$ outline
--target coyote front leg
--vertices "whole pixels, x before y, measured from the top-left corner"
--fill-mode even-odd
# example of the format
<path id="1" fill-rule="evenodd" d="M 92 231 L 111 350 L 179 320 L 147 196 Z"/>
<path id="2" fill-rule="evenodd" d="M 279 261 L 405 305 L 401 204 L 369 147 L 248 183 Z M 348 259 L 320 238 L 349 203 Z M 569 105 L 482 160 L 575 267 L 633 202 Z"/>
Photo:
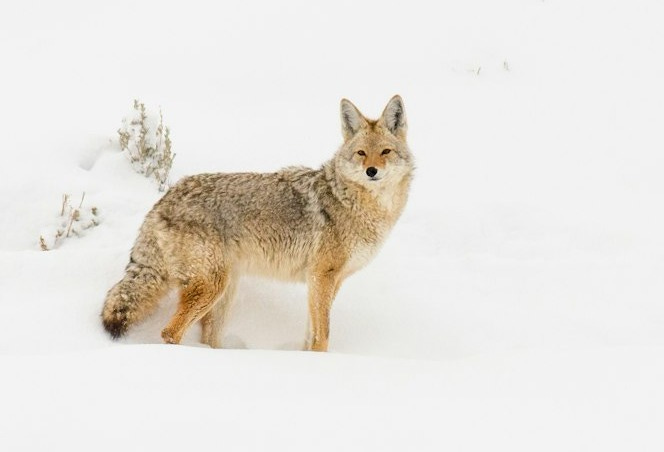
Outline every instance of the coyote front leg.
<path id="1" fill-rule="evenodd" d="M 310 329 L 308 333 L 307 344 L 308 349 L 314 351 L 327 351 L 328 347 L 329 334 L 330 312 L 332 304 L 341 283 L 341 279 L 338 271 L 332 270 L 313 272 L 309 279 L 308 290 L 309 323 Z"/>

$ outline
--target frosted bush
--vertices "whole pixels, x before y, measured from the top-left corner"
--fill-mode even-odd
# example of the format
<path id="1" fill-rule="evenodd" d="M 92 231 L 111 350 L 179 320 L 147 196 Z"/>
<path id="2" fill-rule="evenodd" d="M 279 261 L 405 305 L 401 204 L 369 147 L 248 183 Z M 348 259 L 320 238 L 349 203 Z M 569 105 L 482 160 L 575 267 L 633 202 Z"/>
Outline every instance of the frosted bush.
<path id="1" fill-rule="evenodd" d="M 40 248 L 44 251 L 48 251 L 58 247 L 63 240 L 71 237 L 84 235 L 84 231 L 98 225 L 100 221 L 97 207 L 83 207 L 83 203 L 85 198 L 85 193 L 83 193 L 78 207 L 72 207 L 70 195 L 66 194 L 63 195 L 60 212 L 56 219 L 56 230 L 40 235 L 39 242 Z"/>
<path id="2" fill-rule="evenodd" d="M 134 100 L 133 110 L 130 115 L 122 119 L 122 125 L 118 131 L 120 146 L 126 152 L 133 167 L 137 172 L 157 181 L 160 191 L 164 191 L 168 185 L 168 178 L 175 155 L 171 151 L 170 129 L 164 126 L 161 109 L 158 115 L 146 112 L 145 105 L 137 100 Z"/>

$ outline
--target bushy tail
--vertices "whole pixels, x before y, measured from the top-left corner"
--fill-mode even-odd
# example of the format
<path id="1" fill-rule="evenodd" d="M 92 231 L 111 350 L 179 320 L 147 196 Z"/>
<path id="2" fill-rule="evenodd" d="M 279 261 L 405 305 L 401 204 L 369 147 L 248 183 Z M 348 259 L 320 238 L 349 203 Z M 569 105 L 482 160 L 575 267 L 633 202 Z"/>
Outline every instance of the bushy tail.
<path id="1" fill-rule="evenodd" d="M 104 328 L 115 339 L 124 335 L 131 325 L 139 322 L 149 315 L 155 308 L 168 289 L 168 283 L 161 264 L 160 253 L 153 240 L 149 240 L 139 237 L 133 250 L 130 262 L 127 266 L 125 277 L 110 289 L 106 297 L 102 313 L 102 320 Z M 138 262 L 148 262 L 154 265 L 148 265 Z"/>

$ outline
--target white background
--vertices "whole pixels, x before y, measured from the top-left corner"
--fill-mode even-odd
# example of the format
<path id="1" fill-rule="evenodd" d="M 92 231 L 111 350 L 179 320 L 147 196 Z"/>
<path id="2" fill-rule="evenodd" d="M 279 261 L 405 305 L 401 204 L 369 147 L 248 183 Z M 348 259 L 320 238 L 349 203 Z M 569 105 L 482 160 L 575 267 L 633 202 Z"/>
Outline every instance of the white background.
<path id="1" fill-rule="evenodd" d="M 0 427 L 1 450 L 180 450 L 197 447 L 216 450 L 660 450 L 664 445 L 664 327 L 664 252 L 662 200 L 664 193 L 664 33 L 661 2 L 475 0 L 450 2 L 260 2 L 15 2 L 3 4 L 0 16 Z M 349 97 L 369 117 L 378 115 L 392 94 L 403 96 L 409 123 L 409 139 L 418 167 L 408 207 L 377 259 L 343 286 L 333 308 L 330 354 L 300 353 L 306 317 L 304 287 L 259 280 L 244 281 L 224 338 L 229 350 L 211 350 L 198 344 L 199 327 L 192 328 L 181 347 L 160 345 L 159 334 L 175 305 L 171 296 L 158 313 L 120 342 L 109 340 L 98 319 L 106 290 L 120 278 L 141 219 L 160 195 L 153 184 L 133 172 L 118 146 L 116 131 L 135 98 L 164 113 L 176 155 L 171 178 L 211 171 L 270 171 L 289 165 L 319 166 L 341 143 L 338 102 Z M 101 225 L 47 253 L 39 250 L 38 235 L 54 231 L 63 192 L 78 198 L 85 191 L 85 204 L 100 209 Z"/>

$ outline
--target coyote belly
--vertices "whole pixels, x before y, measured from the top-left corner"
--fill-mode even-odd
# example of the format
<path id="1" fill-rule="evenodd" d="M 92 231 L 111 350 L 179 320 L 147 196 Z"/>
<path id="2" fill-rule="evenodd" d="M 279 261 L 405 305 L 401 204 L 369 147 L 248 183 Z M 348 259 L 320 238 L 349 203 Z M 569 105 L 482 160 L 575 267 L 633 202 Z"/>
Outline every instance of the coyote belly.
<path id="1" fill-rule="evenodd" d="M 344 143 L 330 160 L 317 169 L 293 167 L 273 173 L 201 174 L 185 178 L 169 190 L 147 215 L 131 252 L 125 275 L 107 294 L 102 313 L 103 325 L 113 338 L 121 337 L 130 327 L 150 314 L 167 291 L 174 287 L 179 288 L 180 296 L 177 311 L 162 332 L 163 341 L 177 344 L 191 324 L 200 320 L 202 324 L 202 342 L 220 348 L 220 334 L 225 316 L 231 306 L 239 276 L 247 274 L 308 283 L 309 330 L 307 340 L 307 349 L 325 351 L 328 346 L 330 309 L 341 284 L 346 277 L 365 266 L 377 251 L 406 205 L 413 167 L 412 157 L 406 142 L 406 123 L 403 102 L 398 95 L 390 100 L 379 120 L 368 120 L 347 100 L 341 101 L 341 115 Z"/>

